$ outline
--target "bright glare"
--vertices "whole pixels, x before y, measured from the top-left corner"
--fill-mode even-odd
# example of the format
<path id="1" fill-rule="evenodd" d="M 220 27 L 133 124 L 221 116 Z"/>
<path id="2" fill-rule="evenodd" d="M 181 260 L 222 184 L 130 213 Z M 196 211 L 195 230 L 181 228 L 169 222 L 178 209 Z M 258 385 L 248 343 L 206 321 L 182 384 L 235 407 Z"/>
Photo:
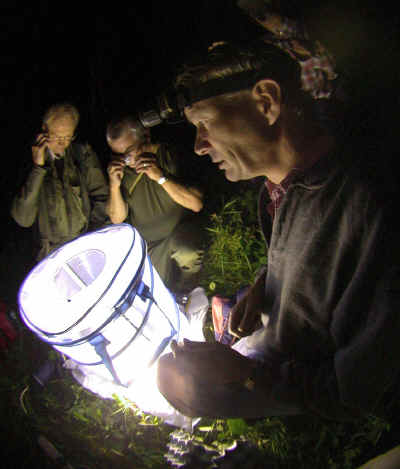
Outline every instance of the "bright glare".
<path id="1" fill-rule="evenodd" d="M 162 417 L 169 423 L 186 428 L 191 428 L 193 422 L 173 409 L 159 392 L 156 383 L 157 360 L 161 354 L 168 352 L 171 340 L 181 341 L 184 337 L 194 340 L 203 340 L 202 327 L 209 304 L 203 289 L 195 289 L 192 293 L 191 310 L 183 313 L 153 267 L 147 255 L 145 243 L 136 230 L 127 224 L 109 226 L 71 241 L 49 255 L 32 270 L 20 288 L 19 297 L 20 313 L 27 326 L 42 339 L 70 358 L 67 363 L 76 379 L 84 386 L 103 397 L 111 397 L 115 394 L 133 401 L 143 411 Z M 186 317 L 189 312 L 190 323 Z"/>

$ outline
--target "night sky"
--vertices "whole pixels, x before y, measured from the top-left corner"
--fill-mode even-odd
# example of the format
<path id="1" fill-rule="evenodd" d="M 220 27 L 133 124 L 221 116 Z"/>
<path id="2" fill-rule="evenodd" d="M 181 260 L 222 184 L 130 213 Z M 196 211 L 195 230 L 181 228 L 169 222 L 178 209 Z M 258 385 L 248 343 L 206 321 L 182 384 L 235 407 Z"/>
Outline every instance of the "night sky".
<path id="1" fill-rule="evenodd" d="M 104 132 L 107 121 L 116 113 L 142 109 L 169 84 L 174 72 L 183 60 L 214 41 L 224 39 L 245 39 L 259 34 L 260 30 L 236 6 L 234 0 L 163 1 L 147 0 L 143 2 L 75 2 L 36 1 L 30 6 L 18 6 L 18 2 L 2 2 L 0 25 L 2 72 L 1 76 L 3 121 L 2 130 L 2 168 L 1 177 L 2 193 L 0 217 L 3 239 L 1 257 L 7 252 L 7 261 L 2 263 L 1 279 L 9 275 L 7 263 L 15 264 L 9 253 L 19 249 L 19 238 L 26 247 L 30 230 L 18 228 L 9 215 L 9 206 L 13 195 L 20 185 L 21 168 L 31 162 L 30 145 L 41 124 L 41 118 L 46 108 L 54 102 L 69 100 L 77 105 L 81 113 L 79 136 L 93 145 L 104 165 L 107 159 Z M 350 76 L 354 90 L 378 85 L 380 75 L 387 82 L 394 81 L 398 74 L 393 72 L 396 54 L 393 50 L 398 23 L 392 11 L 375 6 L 373 1 L 354 2 L 346 1 L 327 2 L 321 7 L 317 1 L 300 2 L 288 1 L 288 5 L 300 4 L 310 21 L 312 32 L 324 41 Z M 161 126 L 158 133 L 181 132 L 191 142 L 192 135 L 186 126 L 176 129 L 166 129 Z"/>

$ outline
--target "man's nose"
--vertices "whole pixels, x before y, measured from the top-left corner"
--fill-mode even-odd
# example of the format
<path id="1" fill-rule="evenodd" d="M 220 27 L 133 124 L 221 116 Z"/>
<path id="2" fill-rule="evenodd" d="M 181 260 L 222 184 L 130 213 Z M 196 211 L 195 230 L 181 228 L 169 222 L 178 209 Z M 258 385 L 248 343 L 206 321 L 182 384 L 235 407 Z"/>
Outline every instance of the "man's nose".
<path id="1" fill-rule="evenodd" d="M 207 139 L 199 132 L 197 132 L 194 146 L 194 150 L 197 155 L 202 156 L 208 154 L 209 150 L 211 146 Z"/>

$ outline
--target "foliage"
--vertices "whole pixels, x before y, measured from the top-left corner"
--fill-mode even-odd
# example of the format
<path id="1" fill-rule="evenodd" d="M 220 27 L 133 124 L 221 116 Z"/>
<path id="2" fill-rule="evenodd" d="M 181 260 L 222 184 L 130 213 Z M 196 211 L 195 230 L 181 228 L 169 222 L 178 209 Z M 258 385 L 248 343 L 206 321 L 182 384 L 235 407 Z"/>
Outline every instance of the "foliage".
<path id="1" fill-rule="evenodd" d="M 252 282 L 256 271 L 267 262 L 265 243 L 261 232 L 258 226 L 255 197 L 255 190 L 248 189 L 239 196 L 224 203 L 220 212 L 211 214 L 209 230 L 211 242 L 206 255 L 205 264 L 205 287 L 209 293 L 219 292 L 227 296 L 234 294 L 239 288 Z"/>
<path id="2" fill-rule="evenodd" d="M 165 467 L 164 457 L 165 447 L 171 429 L 160 422 L 157 418 L 143 414 L 133 404 L 119 400 L 102 399 L 84 389 L 65 370 L 61 375 L 57 375 L 43 388 L 30 377 L 45 359 L 60 358 L 44 344 L 39 343 L 31 333 L 21 328 L 19 342 L 7 354 L 7 367 L 0 376 L 2 415 L 0 427 L 3 438 L 8 435 L 7 445 L 2 444 L 11 467 L 26 467 L 30 466 L 54 467 L 39 449 L 37 443 L 38 436 L 43 435 L 63 454 L 73 467 L 104 469 L 111 467 L 144 469 Z M 33 349 L 38 360 L 28 360 Z"/>

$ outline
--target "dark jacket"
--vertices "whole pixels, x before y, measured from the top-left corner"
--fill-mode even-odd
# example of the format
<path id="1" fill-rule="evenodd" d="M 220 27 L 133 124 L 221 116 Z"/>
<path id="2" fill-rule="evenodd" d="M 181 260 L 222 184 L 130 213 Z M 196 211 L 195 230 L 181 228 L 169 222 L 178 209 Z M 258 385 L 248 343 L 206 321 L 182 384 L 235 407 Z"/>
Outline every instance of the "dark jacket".
<path id="1" fill-rule="evenodd" d="M 265 296 L 263 326 L 248 338 L 249 345 L 262 353 L 266 361 L 277 370 L 283 397 L 286 389 L 290 405 L 336 419 L 349 418 L 367 413 L 379 413 L 400 373 L 400 257 L 396 191 L 387 176 L 369 164 L 363 155 L 356 160 L 357 152 L 348 149 L 324 158 L 311 169 L 296 177 L 288 189 L 271 225 L 266 208 L 267 196 L 266 189 L 261 190 L 259 207 L 261 224 L 268 244 L 268 263 L 265 284 Z"/>

